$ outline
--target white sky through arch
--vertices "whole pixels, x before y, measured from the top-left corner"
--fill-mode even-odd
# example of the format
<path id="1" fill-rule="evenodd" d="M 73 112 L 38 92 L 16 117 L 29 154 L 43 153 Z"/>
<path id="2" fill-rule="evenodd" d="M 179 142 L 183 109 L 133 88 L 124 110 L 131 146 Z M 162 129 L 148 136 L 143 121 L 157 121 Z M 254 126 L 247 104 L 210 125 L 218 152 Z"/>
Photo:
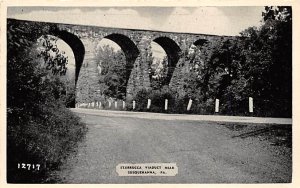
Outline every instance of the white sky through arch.
<path id="1" fill-rule="evenodd" d="M 76 68 L 74 54 L 70 46 L 65 42 L 61 39 L 58 38 L 57 42 L 56 43 L 57 46 L 62 52 L 63 50 L 68 58 L 68 60 L 66 76 L 71 79 L 71 78 L 75 78 L 75 74 Z"/>

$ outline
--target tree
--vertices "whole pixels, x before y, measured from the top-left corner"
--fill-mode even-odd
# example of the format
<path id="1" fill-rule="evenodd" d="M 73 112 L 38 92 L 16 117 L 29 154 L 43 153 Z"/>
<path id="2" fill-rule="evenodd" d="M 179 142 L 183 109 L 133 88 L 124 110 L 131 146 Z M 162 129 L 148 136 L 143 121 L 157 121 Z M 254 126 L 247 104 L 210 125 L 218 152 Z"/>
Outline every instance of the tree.
<path id="1" fill-rule="evenodd" d="M 166 85 L 166 79 L 168 71 L 168 59 L 166 56 L 161 60 L 162 59 L 157 59 L 153 58 L 153 61 L 150 67 L 151 67 L 150 74 L 150 78 L 151 88 L 156 89 L 161 89 L 163 85 Z"/>
<path id="2" fill-rule="evenodd" d="M 292 72 L 292 37 L 292 20 L 290 7 L 266 7 L 266 12 L 263 13 L 264 23 L 260 28 L 251 27 L 242 32 L 240 37 L 233 39 L 220 40 L 203 46 L 203 50 L 198 51 L 187 58 L 190 63 L 190 71 L 186 77 L 187 89 L 187 94 L 195 98 L 207 99 L 206 96 L 220 98 L 223 102 L 223 108 L 228 111 L 223 113 L 233 114 L 247 111 L 247 98 L 250 96 L 254 97 L 257 115 L 280 116 L 291 116 Z M 201 62 L 201 57 L 204 64 L 200 66 L 197 62 Z"/>
<path id="3" fill-rule="evenodd" d="M 287 6 L 265 6 L 265 12 L 262 12 L 262 14 L 264 21 L 270 20 L 274 20 L 286 22 L 291 22 L 292 20 L 292 11 L 291 7 Z"/>
<path id="4" fill-rule="evenodd" d="M 127 75 L 126 62 L 124 53 L 121 51 L 116 51 L 112 48 L 107 45 L 106 46 L 99 48 L 97 55 L 98 67 L 100 67 L 101 71 L 99 74 L 99 82 L 102 94 L 108 97 L 110 97 L 123 100 L 124 99 L 125 99 L 126 94 L 127 78 L 128 80 Z"/>
<path id="5" fill-rule="evenodd" d="M 49 70 L 49 74 L 45 74 L 47 78 L 53 80 L 58 79 L 64 84 L 60 84 L 61 88 L 61 92 L 60 99 L 65 102 L 66 107 L 71 107 L 75 106 L 74 101 L 75 103 L 75 78 L 73 77 L 69 79 L 66 74 L 68 70 L 67 68 L 68 62 L 68 56 L 66 56 L 65 52 L 59 49 L 57 45 L 58 38 L 54 36 L 50 35 L 44 35 L 39 38 L 37 44 L 34 45 L 37 50 L 37 54 L 39 65 L 41 69 Z"/>
<path id="6" fill-rule="evenodd" d="M 255 28 L 250 28 L 241 33 L 243 38 L 242 43 L 242 53 L 245 57 L 245 63 L 242 70 L 244 78 L 247 82 L 249 93 L 257 102 L 257 110 L 266 111 L 270 111 L 269 115 L 282 116 L 291 116 L 292 102 L 292 26 L 291 7 L 265 7 L 266 12 L 263 13 L 264 24 L 259 29 Z"/>
<path id="7" fill-rule="evenodd" d="M 56 43 L 58 39 L 57 37 L 54 37 L 50 35 L 43 35 L 38 42 L 43 45 L 42 46 L 38 48 L 40 52 L 39 52 L 38 56 L 43 58 L 43 63 L 45 66 L 46 70 L 51 70 L 53 75 L 57 75 L 57 74 L 61 75 L 65 75 L 67 70 L 68 58 L 65 54 L 65 52 L 64 51 L 60 51 Z"/>
<path id="8" fill-rule="evenodd" d="M 194 46 L 193 48 L 185 59 L 188 65 L 188 71 L 185 77 L 185 83 L 186 83 L 184 87 L 187 95 L 191 98 L 197 98 L 205 101 L 209 98 L 214 98 L 222 95 L 223 87 L 229 84 L 230 80 L 234 73 L 234 68 L 231 62 L 235 52 L 231 49 L 233 41 L 229 40 L 220 39 L 209 43 L 205 43 L 201 46 Z"/>
<path id="9" fill-rule="evenodd" d="M 35 45 L 37 33 L 31 31 L 39 30 L 43 31 L 44 26 L 40 28 L 36 25 L 29 26 L 23 23 L 12 23 L 8 22 L 7 38 L 7 181 L 10 183 L 24 183 L 43 182 L 50 171 L 58 167 L 78 141 L 82 137 L 84 125 L 79 122 L 79 118 L 66 109 L 61 100 L 64 83 L 57 77 L 52 77 L 48 75 L 49 71 L 58 75 L 65 70 L 50 66 L 48 71 L 43 65 L 48 64 L 43 62 L 43 58 L 36 58 L 40 54 L 36 49 Z M 44 167 L 37 171 L 20 171 L 15 165 L 21 162 L 28 163 L 37 163 L 37 160 Z M 51 68 L 55 69 L 54 73 Z M 51 62 L 55 64 L 58 62 Z"/>

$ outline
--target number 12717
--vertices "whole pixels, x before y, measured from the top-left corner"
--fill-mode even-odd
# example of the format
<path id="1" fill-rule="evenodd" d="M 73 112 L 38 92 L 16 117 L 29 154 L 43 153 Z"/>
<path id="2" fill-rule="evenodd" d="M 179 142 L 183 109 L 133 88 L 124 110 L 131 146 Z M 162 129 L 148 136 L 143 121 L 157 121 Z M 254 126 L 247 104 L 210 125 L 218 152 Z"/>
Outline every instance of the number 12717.
<path id="1" fill-rule="evenodd" d="M 18 169 L 34 170 L 40 170 L 40 164 L 34 164 L 22 163 L 18 163 Z"/>

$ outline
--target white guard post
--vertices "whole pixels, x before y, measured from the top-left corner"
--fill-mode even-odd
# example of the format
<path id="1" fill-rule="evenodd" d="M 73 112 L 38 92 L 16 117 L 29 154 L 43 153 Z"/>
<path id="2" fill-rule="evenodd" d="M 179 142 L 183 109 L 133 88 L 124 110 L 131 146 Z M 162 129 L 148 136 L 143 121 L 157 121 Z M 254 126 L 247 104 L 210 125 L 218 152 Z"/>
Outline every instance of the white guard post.
<path id="1" fill-rule="evenodd" d="M 187 112 L 188 111 L 191 109 L 192 101 L 190 98 L 189 100 L 187 108 Z"/>
<path id="2" fill-rule="evenodd" d="M 169 109 L 168 108 L 168 99 L 165 99 L 165 110 Z"/>
<path id="3" fill-rule="evenodd" d="M 219 99 L 216 99 L 215 104 L 215 112 L 218 113 L 219 111 Z"/>
<path id="4" fill-rule="evenodd" d="M 134 110 L 136 106 L 136 102 L 134 101 L 133 101 L 133 108 Z"/>
<path id="5" fill-rule="evenodd" d="M 251 97 L 249 97 L 249 112 L 252 113 L 253 113 L 253 98 Z"/>
<path id="6" fill-rule="evenodd" d="M 123 101 L 123 109 L 125 109 L 125 101 Z"/>
<path id="7" fill-rule="evenodd" d="M 147 105 L 147 109 L 150 109 L 151 103 L 151 99 L 148 99 Z"/>

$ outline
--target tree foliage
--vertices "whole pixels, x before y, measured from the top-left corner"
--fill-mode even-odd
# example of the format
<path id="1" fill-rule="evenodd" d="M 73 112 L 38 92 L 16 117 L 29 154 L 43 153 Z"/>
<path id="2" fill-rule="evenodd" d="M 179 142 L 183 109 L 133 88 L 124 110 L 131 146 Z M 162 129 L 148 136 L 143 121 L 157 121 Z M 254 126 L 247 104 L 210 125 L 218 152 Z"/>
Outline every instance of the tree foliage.
<path id="1" fill-rule="evenodd" d="M 40 38 L 38 42 L 43 46 L 39 48 L 41 52 L 37 55 L 43 58 L 45 65 L 46 69 L 51 71 L 53 75 L 57 75 L 57 74 L 61 75 L 65 75 L 67 70 L 68 58 L 65 54 L 65 52 L 64 51 L 60 51 L 56 43 L 58 39 L 57 37 L 54 37 L 50 35 L 45 35 Z"/>
<path id="2" fill-rule="evenodd" d="M 165 84 L 168 71 L 168 58 L 165 56 L 162 60 L 153 58 L 152 62 L 150 66 L 150 78 L 151 88 L 156 89 L 161 89 Z"/>
<path id="3" fill-rule="evenodd" d="M 97 52 L 97 64 L 99 77 L 99 81 L 101 93 L 107 97 L 111 97 L 117 99 L 125 99 L 126 94 L 127 78 L 128 80 L 127 76 L 126 61 L 124 53 L 120 50 L 116 51 L 111 47 L 107 45 L 106 46 L 100 47 Z"/>

